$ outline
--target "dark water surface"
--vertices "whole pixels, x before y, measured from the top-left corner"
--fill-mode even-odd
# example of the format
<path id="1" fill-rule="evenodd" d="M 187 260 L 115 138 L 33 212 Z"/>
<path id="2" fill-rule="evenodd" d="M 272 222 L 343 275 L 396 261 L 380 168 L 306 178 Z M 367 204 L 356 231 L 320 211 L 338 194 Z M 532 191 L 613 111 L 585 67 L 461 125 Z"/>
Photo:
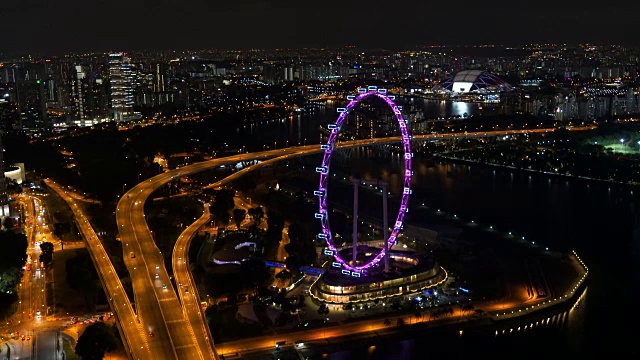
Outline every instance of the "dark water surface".
<path id="1" fill-rule="evenodd" d="M 580 306 L 571 311 L 562 310 L 557 315 L 563 319 L 533 330 L 495 336 L 495 330 L 501 330 L 499 326 L 488 329 L 481 335 L 471 336 L 418 335 L 414 338 L 380 343 L 375 346 L 326 354 L 326 359 L 421 359 L 435 347 L 474 348 L 517 354 L 521 351 L 539 351 L 541 347 L 553 352 L 579 353 L 638 353 L 634 341 L 639 314 L 633 308 L 638 298 L 638 286 L 640 279 L 640 240 L 637 222 L 639 189 L 560 178 L 484 166 L 425 161 L 415 158 L 413 187 L 416 200 L 425 203 L 431 210 L 438 209 L 447 214 L 457 214 L 463 227 L 472 220 L 479 226 L 493 226 L 496 231 L 508 232 L 551 249 L 575 249 L 589 267 L 588 289 L 580 301 Z M 371 159 L 366 150 L 351 154 L 352 169 L 367 177 L 385 179 L 396 194 L 402 186 L 402 179 L 397 170 L 403 167 L 395 161 L 385 162 Z M 414 220 L 419 216 L 415 210 L 412 214 Z M 528 319 L 520 325 L 529 324 Z"/>

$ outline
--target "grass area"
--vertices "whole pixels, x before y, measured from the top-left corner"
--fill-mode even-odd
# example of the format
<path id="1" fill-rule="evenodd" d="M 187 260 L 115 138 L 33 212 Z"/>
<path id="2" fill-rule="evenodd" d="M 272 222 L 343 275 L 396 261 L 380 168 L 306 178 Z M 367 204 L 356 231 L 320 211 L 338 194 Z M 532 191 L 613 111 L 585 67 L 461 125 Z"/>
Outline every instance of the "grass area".
<path id="1" fill-rule="evenodd" d="M 125 289 L 133 302 L 132 296 L 131 284 L 123 279 L 129 277 L 128 271 L 124 263 L 123 254 L 122 243 L 118 240 L 119 234 L 117 230 L 117 226 L 113 212 L 115 208 L 115 204 L 100 205 L 84 203 L 79 206 L 82 211 L 90 220 L 92 226 L 99 237 L 105 249 L 125 288 Z"/>
<path id="2" fill-rule="evenodd" d="M 206 236 L 204 235 L 200 235 L 196 234 L 196 235 L 191 242 L 189 249 L 188 255 L 190 264 L 194 264 L 197 263 L 198 259 L 198 255 L 200 254 L 200 251 L 205 243 Z"/>
<path id="3" fill-rule="evenodd" d="M 76 249 L 68 249 L 55 251 L 53 255 L 53 272 L 54 274 L 56 311 L 60 314 L 64 314 L 68 313 L 72 315 L 84 314 L 85 310 L 85 303 L 82 292 L 70 288 L 66 280 L 66 271 L 65 267 L 67 259 L 71 258 L 77 255 L 81 252 L 87 250 L 83 248 L 78 248 Z"/>
<path id="4" fill-rule="evenodd" d="M 68 242 L 75 241 L 80 241 L 81 239 L 75 236 L 75 228 L 73 225 L 73 213 L 71 209 L 67 204 L 55 191 L 48 189 L 49 195 L 42 197 L 44 201 L 50 217 L 50 221 L 53 223 L 55 229 L 55 224 L 68 224 L 60 235 L 62 241 Z"/>
<path id="5" fill-rule="evenodd" d="M 67 204 L 54 190 L 48 189 L 49 195 L 45 196 L 44 200 L 49 211 L 52 217 L 54 222 L 73 222 L 73 212 Z"/>
<path id="6" fill-rule="evenodd" d="M 617 153 L 630 154 L 640 154 L 640 151 L 634 149 L 630 147 L 626 144 L 618 143 L 610 143 L 608 144 L 601 144 L 606 148 L 611 148 L 612 151 Z"/>
<path id="7" fill-rule="evenodd" d="M 79 360 L 81 359 L 75 352 L 70 343 L 67 339 L 63 337 L 63 350 L 65 354 L 65 359 L 68 360 Z"/>
<path id="8" fill-rule="evenodd" d="M 101 234 L 101 239 L 115 240 L 117 236 L 117 226 L 114 213 L 116 205 L 112 204 L 100 205 L 80 202 L 80 207 L 83 212 L 90 220 L 90 222 L 96 232 Z"/>
<path id="9" fill-rule="evenodd" d="M 171 256 L 175 242 L 182 231 L 202 215 L 203 209 L 202 205 L 192 197 L 185 196 L 156 201 L 150 200 L 145 203 L 145 212 L 148 225 L 153 234 L 154 239 L 158 248 L 162 253 L 165 258 L 165 264 L 169 272 L 172 272 L 171 263 Z"/>
<path id="10" fill-rule="evenodd" d="M 210 322 L 209 324 L 214 341 L 214 343 L 221 343 L 245 338 L 255 336 L 263 335 L 264 328 L 259 324 L 241 323 L 236 317 L 238 306 L 233 306 L 223 309 L 219 309 L 217 306 L 209 307 L 206 315 Z M 224 332 L 220 330 L 224 328 Z"/>

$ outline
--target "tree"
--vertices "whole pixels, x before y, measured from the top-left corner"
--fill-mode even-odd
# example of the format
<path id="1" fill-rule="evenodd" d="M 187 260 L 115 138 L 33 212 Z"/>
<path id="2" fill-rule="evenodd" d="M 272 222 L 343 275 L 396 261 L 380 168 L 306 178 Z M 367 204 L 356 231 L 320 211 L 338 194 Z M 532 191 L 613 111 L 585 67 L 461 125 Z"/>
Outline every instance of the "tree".
<path id="1" fill-rule="evenodd" d="M 461 311 L 461 315 L 464 315 L 466 312 L 475 310 L 474 309 L 474 305 L 470 303 L 464 303 L 459 305 Z"/>
<path id="2" fill-rule="evenodd" d="M 275 275 L 275 278 L 282 281 L 284 283 L 289 280 L 292 279 L 293 275 L 292 271 L 288 271 L 286 269 L 279 272 Z"/>
<path id="3" fill-rule="evenodd" d="M 235 190 L 223 188 L 224 189 L 217 190 L 216 192 L 216 196 L 215 201 L 227 210 L 229 210 L 233 209 L 234 205 Z"/>
<path id="4" fill-rule="evenodd" d="M 295 195 L 295 208 L 298 213 L 303 213 L 305 209 L 306 202 L 305 193 L 304 191 L 297 191 Z"/>
<path id="5" fill-rule="evenodd" d="M 259 226 L 261 221 L 264 216 L 264 211 L 262 207 L 254 207 L 256 208 L 251 208 L 248 210 L 248 214 L 254 219 L 254 225 Z"/>
<path id="6" fill-rule="evenodd" d="M 283 215 L 270 209 L 267 213 L 267 225 L 266 238 L 268 242 L 275 243 L 279 243 L 282 239 L 282 232 L 284 228 L 284 219 Z"/>
<path id="7" fill-rule="evenodd" d="M 391 326 L 391 321 L 389 319 L 385 319 L 383 323 L 385 327 L 387 327 Z"/>
<path id="8" fill-rule="evenodd" d="M 416 323 L 422 318 L 422 313 L 418 310 L 417 309 L 413 315 L 414 318 Z"/>
<path id="9" fill-rule="evenodd" d="M 285 249 L 289 255 L 287 256 L 285 260 L 286 268 L 291 271 L 298 271 L 303 264 L 300 259 L 301 258 L 297 255 L 291 255 L 291 254 L 290 250 L 286 250 L 290 248 L 291 244 L 287 244 L 286 246 L 285 244 Z"/>
<path id="10" fill-rule="evenodd" d="M 97 301 L 98 290 L 101 289 L 98 276 L 88 253 L 85 249 L 84 251 L 72 258 L 67 259 L 65 264 L 66 276 L 67 282 L 72 289 L 82 291 L 84 296 L 85 304 L 88 311 L 94 311 L 95 305 Z"/>
<path id="11" fill-rule="evenodd" d="M 257 182 L 255 176 L 251 174 L 252 175 L 248 175 L 242 176 L 236 181 L 236 185 L 238 189 L 242 192 L 246 194 L 248 194 L 257 187 Z"/>
<path id="12" fill-rule="evenodd" d="M 262 261 L 257 259 L 249 259 L 241 262 L 241 277 L 240 281 L 244 286 L 248 285 L 252 288 L 256 288 L 260 286 L 269 284 L 271 281 L 271 273 L 270 269 L 266 267 Z"/>
<path id="13" fill-rule="evenodd" d="M 218 208 L 214 208 L 213 210 L 214 215 L 220 222 L 226 226 L 229 222 L 231 217 L 228 211 L 224 209 Z"/>
<path id="14" fill-rule="evenodd" d="M 0 243 L 2 243 L 2 251 L 0 251 L 0 269 L 5 268 L 17 267 L 20 268 L 25 265 L 27 257 L 26 253 L 28 246 L 28 242 L 25 234 L 12 231 L 13 230 L 0 230 Z"/>
<path id="15" fill-rule="evenodd" d="M 326 303 L 322 303 L 319 307 L 317 311 L 319 315 L 328 315 L 330 312 L 328 305 Z"/>
<path id="16" fill-rule="evenodd" d="M 294 223 L 289 226 L 288 231 L 288 235 L 290 239 L 291 242 L 300 243 L 304 242 L 305 237 L 306 239 L 307 233 L 306 235 L 306 230 L 303 226 L 298 223 Z"/>
<path id="17" fill-rule="evenodd" d="M 61 239 L 64 239 L 67 235 L 67 234 L 71 233 L 72 229 L 71 230 L 71 225 L 72 224 L 64 222 L 66 223 L 54 223 L 53 234 L 57 237 Z"/>
<path id="18" fill-rule="evenodd" d="M 245 219 L 247 211 L 243 209 L 234 209 L 233 212 L 233 218 L 238 230 L 240 230 L 240 226 L 242 222 Z"/>
<path id="19" fill-rule="evenodd" d="M 308 236 L 308 233 L 304 227 L 297 223 L 290 225 L 288 231 L 288 235 L 290 240 L 289 244 L 285 245 L 285 249 L 288 254 L 286 261 L 288 270 L 299 270 L 300 266 L 310 265 L 316 260 L 317 254 L 315 244 Z"/>
<path id="20" fill-rule="evenodd" d="M 26 263 L 28 242 L 26 237 L 23 233 L 19 233 L 12 230 L 0 230 L 0 242 L 3 246 L 0 252 L 0 317 L 5 318 L 11 315 L 17 310 L 18 298 L 17 289 L 23 274 L 22 268 Z"/>
<path id="21" fill-rule="evenodd" d="M 12 217 L 8 216 L 2 220 L 2 227 L 7 230 L 13 229 L 16 225 L 16 223 L 14 219 Z"/>
<path id="22" fill-rule="evenodd" d="M 42 242 L 40 245 L 41 253 L 39 259 L 39 261 L 44 263 L 46 267 L 47 267 L 51 266 L 53 258 L 54 246 L 51 242 Z"/>
<path id="23" fill-rule="evenodd" d="M 78 339 L 74 352 L 84 360 L 98 360 L 103 359 L 106 352 L 109 352 L 117 349 L 117 339 L 113 329 L 103 322 L 97 322 L 87 327 Z"/>
<path id="24" fill-rule="evenodd" d="M 7 193 L 12 194 L 20 194 L 22 191 L 22 187 L 15 180 L 5 177 L 5 182 L 7 189 Z"/>
<path id="25" fill-rule="evenodd" d="M 216 191 L 215 200 L 213 204 L 210 209 L 216 218 L 222 222 L 226 225 L 230 219 L 229 211 L 234 208 L 234 201 L 235 191 L 230 189 L 221 189 Z"/>

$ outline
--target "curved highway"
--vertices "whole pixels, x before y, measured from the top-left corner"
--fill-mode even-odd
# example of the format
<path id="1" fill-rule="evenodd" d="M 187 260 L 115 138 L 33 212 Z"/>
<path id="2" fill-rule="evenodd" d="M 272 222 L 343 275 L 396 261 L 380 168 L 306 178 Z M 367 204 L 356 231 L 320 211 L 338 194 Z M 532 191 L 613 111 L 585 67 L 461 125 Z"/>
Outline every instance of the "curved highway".
<path id="1" fill-rule="evenodd" d="M 153 341 L 149 342 L 154 353 L 168 358 L 189 359 L 210 359 L 212 355 L 208 348 L 202 348 L 198 345 L 211 343 L 202 337 L 204 332 L 194 328 L 187 319 L 192 317 L 187 312 L 190 308 L 183 309 L 173 288 L 161 254 L 147 225 L 144 213 L 144 203 L 154 191 L 163 185 L 181 176 L 191 174 L 217 166 L 270 157 L 275 153 L 264 152 L 262 153 L 246 154 L 211 160 L 187 166 L 158 175 L 135 186 L 124 195 L 119 202 L 116 211 L 116 221 L 123 247 L 123 255 L 132 280 L 137 313 L 145 329 L 153 334 Z M 299 149 L 291 149 L 287 152 L 299 151 Z M 277 154 L 282 154 L 283 150 L 278 150 Z"/>
<path id="2" fill-rule="evenodd" d="M 145 220 L 143 209 L 145 200 L 155 189 L 150 182 L 144 182 L 136 186 L 123 196 L 119 202 L 116 211 L 116 220 L 123 248 L 123 257 L 130 274 L 133 287 L 136 308 L 138 316 L 147 332 L 153 354 L 163 359 L 206 359 L 196 344 L 194 333 L 183 315 L 182 311 L 164 264 L 164 258 L 155 244 L 154 240 Z"/>
<path id="3" fill-rule="evenodd" d="M 174 246 L 174 250 L 172 256 L 172 265 L 174 278 L 181 304 L 186 318 L 194 332 L 199 347 L 206 350 L 209 354 L 209 358 L 216 358 L 215 350 L 213 348 L 213 343 L 204 313 L 201 308 L 200 299 L 196 284 L 191 275 L 189 263 L 189 247 L 191 242 L 198 230 L 210 220 L 209 204 L 205 204 L 203 215 L 185 229 L 178 238 Z"/>
<path id="4" fill-rule="evenodd" d="M 86 242 L 90 254 L 108 298 L 111 308 L 117 319 L 122 334 L 123 342 L 131 358 L 136 359 L 145 359 L 162 358 L 162 355 L 155 356 L 142 328 L 138 322 L 130 302 L 118 276 L 102 244 L 94 230 L 72 197 L 68 195 L 66 191 L 53 181 L 46 179 L 45 183 L 67 202 L 73 212 L 78 228 Z"/>

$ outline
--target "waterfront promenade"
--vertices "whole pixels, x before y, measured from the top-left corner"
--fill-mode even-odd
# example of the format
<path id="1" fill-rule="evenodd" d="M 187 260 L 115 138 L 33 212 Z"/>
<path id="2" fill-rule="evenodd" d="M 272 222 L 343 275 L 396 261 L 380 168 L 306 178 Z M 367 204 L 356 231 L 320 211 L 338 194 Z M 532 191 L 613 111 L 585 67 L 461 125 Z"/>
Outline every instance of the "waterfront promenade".
<path id="1" fill-rule="evenodd" d="M 334 326 L 282 333 L 275 332 L 271 334 L 258 337 L 227 342 L 217 343 L 216 347 L 219 354 L 230 358 L 246 352 L 267 351 L 274 350 L 276 342 L 284 342 L 288 344 L 303 342 L 305 346 L 324 345 L 335 342 L 362 337 L 378 336 L 400 332 L 408 325 L 417 324 L 422 324 L 429 327 L 445 326 L 455 324 L 460 327 L 471 326 L 475 323 L 484 324 L 522 317 L 553 308 L 575 302 L 580 294 L 588 275 L 588 268 L 575 252 L 571 252 L 563 261 L 566 265 L 567 272 L 562 274 L 547 274 L 551 276 L 557 276 L 558 280 L 553 296 L 543 297 L 523 297 L 521 289 L 507 293 L 508 295 L 500 298 L 472 301 L 474 309 L 479 311 L 465 311 L 457 304 L 449 306 L 454 312 L 446 316 L 434 317 L 425 312 L 418 318 L 413 312 L 400 314 L 396 313 L 379 314 L 356 321 L 336 321 Z M 566 284 L 563 289 L 557 288 L 558 284 Z"/>

